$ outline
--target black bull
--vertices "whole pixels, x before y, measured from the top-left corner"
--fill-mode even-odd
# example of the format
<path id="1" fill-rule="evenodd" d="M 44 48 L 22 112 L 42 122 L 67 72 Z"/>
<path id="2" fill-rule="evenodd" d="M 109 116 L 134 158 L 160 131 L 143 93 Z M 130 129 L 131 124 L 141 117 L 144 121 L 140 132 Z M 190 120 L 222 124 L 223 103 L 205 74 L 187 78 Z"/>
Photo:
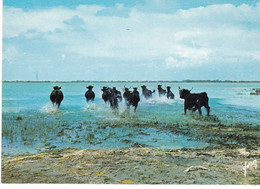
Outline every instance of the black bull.
<path id="1" fill-rule="evenodd" d="M 125 89 L 125 91 L 123 95 L 124 98 L 126 102 L 126 104 L 129 108 L 131 105 L 134 106 L 134 111 L 136 111 L 138 104 L 140 100 L 139 93 L 137 90 L 137 88 L 132 88 L 134 89 L 131 93 L 128 88 L 125 87 L 124 91 Z"/>
<path id="2" fill-rule="evenodd" d="M 51 93 L 50 95 L 50 99 L 53 105 L 56 104 L 58 107 L 59 108 L 64 96 L 63 95 L 63 94 L 61 90 L 60 91 L 61 87 L 55 86 L 52 88 L 54 89 Z"/>
<path id="3" fill-rule="evenodd" d="M 94 101 L 95 95 L 95 94 L 92 89 L 94 87 L 92 86 L 87 86 L 86 88 L 89 90 L 85 92 L 85 97 L 87 102 L 91 100 L 92 101 Z"/>
<path id="4" fill-rule="evenodd" d="M 208 101 L 208 97 L 206 92 L 198 93 L 190 93 L 191 90 L 184 89 L 180 89 L 179 87 L 179 90 L 180 98 L 184 99 L 184 114 L 186 115 L 187 108 L 189 110 L 196 111 L 198 109 L 200 116 L 202 113 L 200 108 L 204 106 L 207 110 L 207 116 L 209 116 L 210 106 L 209 108 Z"/>
<path id="5" fill-rule="evenodd" d="M 147 88 L 144 84 L 142 87 L 141 85 L 142 91 L 143 96 L 147 99 L 152 98 L 152 93 L 156 92 L 155 91 L 155 90 L 152 91 L 147 89 Z"/>
<path id="6" fill-rule="evenodd" d="M 113 87 L 112 89 L 108 87 L 103 87 L 101 90 L 103 91 L 102 98 L 106 104 L 107 101 L 109 101 L 110 105 L 112 109 L 117 109 L 118 107 L 118 102 L 122 101 L 122 99 L 121 92 L 115 89 L 117 88 Z"/>
<path id="7" fill-rule="evenodd" d="M 160 97 L 166 94 L 166 90 L 161 87 L 161 85 L 158 85 L 158 93 Z"/>

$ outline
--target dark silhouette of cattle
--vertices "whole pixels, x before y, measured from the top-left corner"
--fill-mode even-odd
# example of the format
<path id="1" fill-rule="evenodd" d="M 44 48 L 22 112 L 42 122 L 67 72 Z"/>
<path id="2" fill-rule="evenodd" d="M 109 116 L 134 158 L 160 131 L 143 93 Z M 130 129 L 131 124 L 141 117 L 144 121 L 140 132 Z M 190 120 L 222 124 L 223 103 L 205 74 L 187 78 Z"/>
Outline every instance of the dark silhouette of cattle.
<path id="1" fill-rule="evenodd" d="M 110 107 L 113 109 L 117 109 L 118 107 L 118 100 L 116 90 L 114 90 L 110 88 L 108 90 L 109 96 L 108 101 L 109 99 Z"/>
<path id="2" fill-rule="evenodd" d="M 158 85 L 158 91 L 159 97 L 164 96 L 166 93 L 166 91 L 167 90 L 163 89 L 161 85 Z"/>
<path id="3" fill-rule="evenodd" d="M 88 102 L 91 101 L 89 100 L 94 101 L 95 95 L 95 94 L 92 90 L 93 86 L 87 86 L 86 88 L 89 90 L 85 92 L 86 101 Z"/>
<path id="4" fill-rule="evenodd" d="M 111 88 L 109 87 L 103 87 L 101 90 L 103 91 L 102 98 L 103 99 L 105 103 L 109 102 L 112 109 L 117 109 L 118 107 L 118 103 L 122 101 L 122 97 L 121 92 L 116 89 L 116 87 Z"/>
<path id="5" fill-rule="evenodd" d="M 132 92 L 130 92 L 128 88 L 125 87 L 124 91 L 125 89 L 125 91 L 123 95 L 124 98 L 127 106 L 130 107 L 130 106 L 134 106 L 134 111 L 136 112 L 137 107 L 140 100 L 139 92 L 137 91 L 137 87 L 134 87 Z"/>
<path id="6" fill-rule="evenodd" d="M 122 101 L 122 97 L 121 92 L 116 89 L 116 87 L 111 88 L 113 89 L 109 88 L 108 87 L 108 91 L 109 97 L 108 95 L 108 100 L 110 104 L 110 107 L 113 109 L 118 109 L 118 103 Z"/>
<path id="7" fill-rule="evenodd" d="M 142 91 L 143 96 L 147 99 L 152 98 L 152 93 L 156 92 L 155 91 L 155 90 L 152 91 L 147 89 L 147 88 L 144 84 L 142 87 L 141 85 Z"/>
<path id="8" fill-rule="evenodd" d="M 170 89 L 172 87 L 168 86 L 166 87 L 167 91 L 167 98 L 170 99 L 174 99 L 174 95 Z"/>
<path id="9" fill-rule="evenodd" d="M 137 87 L 135 87 L 134 86 L 133 91 L 131 94 L 131 105 L 135 107 L 134 110 L 135 111 L 136 111 L 138 104 L 140 100 L 139 92 L 137 91 Z"/>
<path id="10" fill-rule="evenodd" d="M 129 88 L 124 87 L 123 91 L 124 89 L 123 98 L 125 99 L 127 106 L 129 103 L 129 98 L 131 91 L 130 93 Z"/>
<path id="11" fill-rule="evenodd" d="M 196 111 L 198 108 L 199 114 L 200 116 L 201 114 L 201 107 L 203 107 L 204 106 L 207 110 L 207 116 L 209 116 L 210 106 L 209 108 L 208 101 L 208 97 L 206 92 L 198 93 L 190 93 L 191 90 L 184 89 L 180 89 L 180 86 L 179 89 L 180 98 L 183 99 L 184 99 L 184 114 L 186 115 L 187 108 L 189 110 Z"/>
<path id="12" fill-rule="evenodd" d="M 61 87 L 55 86 L 52 88 L 54 89 L 51 93 L 50 95 L 50 99 L 53 105 L 57 105 L 58 107 L 59 108 L 64 96 L 63 95 L 63 94 L 61 90 L 60 91 Z"/>
<path id="13" fill-rule="evenodd" d="M 122 101 L 122 97 L 121 92 L 116 89 L 116 87 L 113 87 L 112 89 L 116 96 L 116 97 L 120 103 Z"/>
<path id="14" fill-rule="evenodd" d="M 109 99 L 109 90 L 112 90 L 109 88 L 104 86 L 101 90 L 102 91 L 103 91 L 102 95 L 102 99 L 103 99 L 106 104 Z"/>

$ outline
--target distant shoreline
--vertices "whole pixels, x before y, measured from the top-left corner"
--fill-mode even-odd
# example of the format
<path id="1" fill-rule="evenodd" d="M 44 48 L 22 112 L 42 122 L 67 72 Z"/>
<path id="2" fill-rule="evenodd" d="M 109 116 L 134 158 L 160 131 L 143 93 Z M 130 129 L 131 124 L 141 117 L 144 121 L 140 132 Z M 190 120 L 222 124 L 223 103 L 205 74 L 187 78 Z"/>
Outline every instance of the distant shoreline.
<path id="1" fill-rule="evenodd" d="M 4 83 L 52 83 L 56 82 L 63 83 L 143 83 L 141 82 L 148 83 L 159 83 L 157 82 L 166 83 L 260 83 L 260 81 L 241 81 L 223 80 L 190 80 L 172 81 L 167 81 L 169 80 L 163 81 L 164 80 L 152 81 L 147 80 L 141 81 L 113 81 L 115 80 L 107 81 L 87 81 L 83 80 L 69 81 L 33 81 L 19 80 L 13 81 L 5 80 L 1 82 Z"/>

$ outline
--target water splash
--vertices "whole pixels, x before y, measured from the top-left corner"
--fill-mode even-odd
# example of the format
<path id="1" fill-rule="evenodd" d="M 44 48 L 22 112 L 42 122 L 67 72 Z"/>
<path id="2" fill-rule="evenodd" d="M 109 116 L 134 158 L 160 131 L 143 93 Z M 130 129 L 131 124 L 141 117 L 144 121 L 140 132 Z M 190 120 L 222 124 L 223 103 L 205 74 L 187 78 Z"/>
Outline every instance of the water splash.
<path id="1" fill-rule="evenodd" d="M 155 96 L 149 99 L 145 99 L 142 95 L 141 98 L 141 103 L 154 104 L 167 104 L 171 105 L 177 103 L 182 103 L 182 101 L 174 99 L 169 99 L 165 96 L 159 97 L 160 96 Z"/>
<path id="2" fill-rule="evenodd" d="M 59 109 L 57 105 L 53 105 L 49 103 L 45 104 L 40 110 L 41 113 L 49 114 L 58 113 L 59 111 Z"/>
<path id="3" fill-rule="evenodd" d="M 90 102 L 86 104 L 82 109 L 84 111 L 89 112 L 93 112 L 100 111 L 101 110 L 100 105 L 94 102 Z"/>

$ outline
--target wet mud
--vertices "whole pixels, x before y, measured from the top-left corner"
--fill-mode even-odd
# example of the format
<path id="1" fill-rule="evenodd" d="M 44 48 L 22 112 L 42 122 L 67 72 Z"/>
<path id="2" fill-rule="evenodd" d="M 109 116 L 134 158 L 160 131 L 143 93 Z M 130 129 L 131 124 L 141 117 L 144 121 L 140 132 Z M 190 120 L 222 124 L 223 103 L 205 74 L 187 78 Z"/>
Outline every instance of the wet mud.
<path id="1" fill-rule="evenodd" d="M 241 185 L 248 184 L 260 184 L 260 171 L 256 164 L 260 157 L 260 153 L 259 149 L 250 149 L 242 148 L 230 149 L 217 147 L 219 148 L 190 149 L 168 150 L 161 150 L 149 148 L 131 148 L 104 150 L 100 149 L 91 150 L 87 149 L 82 150 L 76 149 L 54 150 L 44 153 L 29 155 L 18 155 L 10 157 L 2 157 L 2 183 L 77 183 L 100 184 L 237 184 Z M 245 174 L 245 162 L 251 163 L 254 162 L 254 165 L 248 167 Z"/>
<path id="2" fill-rule="evenodd" d="M 130 147 L 119 149 L 77 149 L 73 148 L 61 149 L 50 148 L 40 153 L 28 155 L 20 155 L 8 156 L 2 155 L 2 183 L 76 183 L 99 184 L 217 184 L 256 185 L 260 184 L 260 171 L 259 167 L 260 155 L 260 137 L 259 133 L 260 129 L 259 125 L 254 125 L 243 123 L 222 124 L 216 117 L 193 117 L 193 121 L 185 123 L 170 123 L 163 125 L 162 123 L 152 122 L 139 125 L 135 123 L 134 127 L 146 127 L 167 130 L 176 134 L 192 137 L 195 140 L 205 141 L 210 144 L 208 147 L 191 149 L 187 148 L 162 150 L 148 147 L 144 145 L 136 143 Z M 121 127 L 115 123 L 110 125 L 110 127 Z M 138 133 L 145 136 L 148 133 Z M 130 142 L 125 139 L 125 143 Z"/>

